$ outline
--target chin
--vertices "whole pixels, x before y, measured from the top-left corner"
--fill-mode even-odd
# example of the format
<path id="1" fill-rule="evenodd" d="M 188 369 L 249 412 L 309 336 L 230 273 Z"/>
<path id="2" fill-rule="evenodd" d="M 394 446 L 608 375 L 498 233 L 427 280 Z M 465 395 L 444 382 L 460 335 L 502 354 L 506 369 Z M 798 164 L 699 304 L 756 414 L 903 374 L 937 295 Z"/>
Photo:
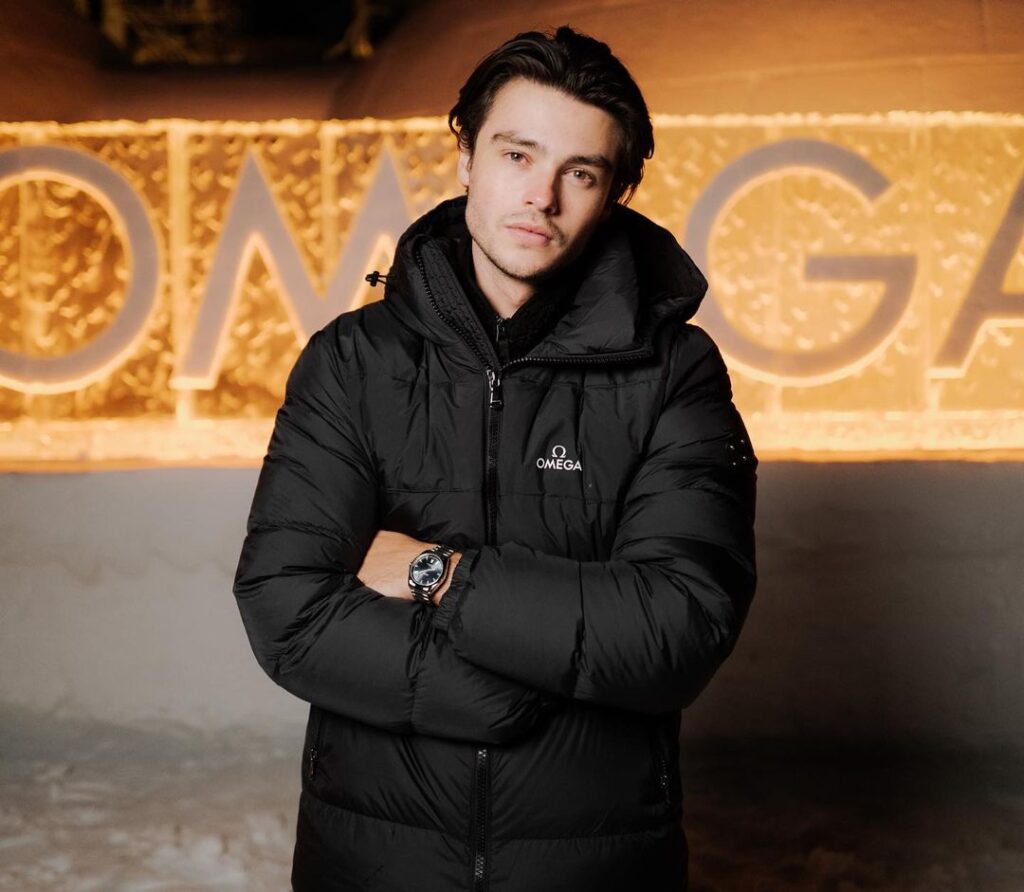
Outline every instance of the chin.
<path id="1" fill-rule="evenodd" d="M 521 257 L 513 256 L 499 257 L 497 264 L 492 257 L 492 263 L 504 274 L 512 278 L 527 281 L 537 276 L 541 276 L 550 268 L 551 264 L 541 264 L 526 262 Z"/>
<path id="2" fill-rule="evenodd" d="M 522 268 L 511 267 L 506 270 L 506 274 L 518 280 L 532 284 L 540 283 L 558 269 L 557 265 L 548 264 L 540 267 L 520 267 Z"/>

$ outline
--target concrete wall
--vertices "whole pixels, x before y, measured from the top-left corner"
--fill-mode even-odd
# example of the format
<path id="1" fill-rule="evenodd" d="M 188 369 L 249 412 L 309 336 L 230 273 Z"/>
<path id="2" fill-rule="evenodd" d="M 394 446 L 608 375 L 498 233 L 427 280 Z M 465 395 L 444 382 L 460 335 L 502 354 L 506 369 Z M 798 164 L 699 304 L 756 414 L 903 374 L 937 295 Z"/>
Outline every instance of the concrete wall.
<path id="1" fill-rule="evenodd" d="M 98 33 L 72 11 L 70 0 L 0 0 L 0 121 L 188 117 L 230 119 L 393 117 L 447 114 L 467 74 L 482 56 L 518 31 L 569 24 L 606 41 L 631 70 L 655 113 L 873 112 L 893 109 L 1021 112 L 1024 107 L 1024 3 L 1013 0 L 720 0 L 425 0 L 409 13 L 369 60 L 291 70 L 196 70 L 132 71 L 101 69 L 96 63 L 102 45 Z"/>
<path id="2" fill-rule="evenodd" d="M 685 717 L 686 736 L 743 738 L 767 735 L 973 748 L 1022 747 L 1024 722 L 1024 465 L 929 463 L 837 464 L 764 463 L 760 471 L 758 534 L 761 584 L 744 633 L 732 657 Z M 304 705 L 273 685 L 252 658 L 230 589 L 257 471 L 168 469 L 63 475 L 0 475 L 0 704 L 65 717 L 87 717 L 137 725 L 172 724 L 209 730 L 239 723 L 270 734 L 290 730 L 304 717 Z"/>
<path id="3" fill-rule="evenodd" d="M 1024 4 L 1016 0 L 742 0 L 509 0 L 501 3 L 470 0 L 432 0 L 410 14 L 369 62 L 341 78 L 331 108 L 332 115 L 394 117 L 448 112 L 467 73 L 484 54 L 519 31 L 567 24 L 606 41 L 632 72 L 654 113 L 872 112 L 893 109 L 938 110 L 1020 111 L 1024 102 Z"/>

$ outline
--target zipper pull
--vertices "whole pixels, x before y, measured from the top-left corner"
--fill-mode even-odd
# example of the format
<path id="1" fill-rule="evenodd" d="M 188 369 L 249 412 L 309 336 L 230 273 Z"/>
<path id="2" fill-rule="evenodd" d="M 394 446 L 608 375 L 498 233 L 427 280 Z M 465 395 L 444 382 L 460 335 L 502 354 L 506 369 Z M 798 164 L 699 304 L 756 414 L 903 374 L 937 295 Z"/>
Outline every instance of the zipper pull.
<path id="1" fill-rule="evenodd" d="M 508 320 L 502 318 L 496 314 L 495 337 L 495 343 L 498 355 L 502 363 L 506 363 L 510 360 L 507 329 Z"/>
<path id="2" fill-rule="evenodd" d="M 487 374 L 489 385 L 489 406 L 491 409 L 498 410 L 502 409 L 503 405 L 500 374 L 495 373 L 491 368 L 487 368 Z"/>
<path id="3" fill-rule="evenodd" d="M 375 270 L 365 276 L 365 280 L 373 287 L 377 287 L 378 281 L 382 281 L 386 283 L 387 279 L 387 275 L 381 274 L 379 271 Z"/>

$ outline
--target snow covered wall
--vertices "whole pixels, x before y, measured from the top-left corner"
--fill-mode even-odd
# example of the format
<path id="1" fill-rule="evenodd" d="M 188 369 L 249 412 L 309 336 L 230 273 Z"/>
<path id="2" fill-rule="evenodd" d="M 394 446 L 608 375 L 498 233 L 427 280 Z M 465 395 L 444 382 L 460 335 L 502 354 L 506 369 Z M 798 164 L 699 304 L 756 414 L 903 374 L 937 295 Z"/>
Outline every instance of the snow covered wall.
<path id="1" fill-rule="evenodd" d="M 906 463 L 830 464 L 764 463 L 760 469 L 758 539 L 761 582 L 746 628 L 730 660 L 684 719 L 684 736 L 750 739 L 758 736 L 1021 750 L 1024 725 L 1024 467 L 1018 463 Z M 160 469 L 82 474 L 0 475 L 0 708 L 16 707 L 48 716 L 94 719 L 136 726 L 216 730 L 240 725 L 271 734 L 295 732 L 306 708 L 263 675 L 250 653 L 230 588 L 257 472 L 253 469 Z"/>

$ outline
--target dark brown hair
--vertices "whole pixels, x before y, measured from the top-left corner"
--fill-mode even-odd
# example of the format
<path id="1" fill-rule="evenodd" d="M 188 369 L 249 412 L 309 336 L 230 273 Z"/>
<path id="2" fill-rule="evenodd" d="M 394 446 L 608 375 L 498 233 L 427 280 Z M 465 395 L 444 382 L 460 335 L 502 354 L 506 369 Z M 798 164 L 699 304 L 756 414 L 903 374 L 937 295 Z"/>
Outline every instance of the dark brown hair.
<path id="1" fill-rule="evenodd" d="M 620 149 L 608 200 L 629 202 L 643 176 L 645 159 L 651 158 L 654 151 L 654 136 L 649 113 L 641 92 L 626 68 L 612 53 L 608 45 L 563 25 L 553 35 L 537 31 L 523 32 L 508 40 L 480 61 L 459 92 L 459 98 L 448 115 L 448 126 L 461 145 L 472 153 L 475 149 L 477 136 L 498 92 L 508 81 L 518 77 L 560 90 L 571 97 L 604 110 L 618 122 L 620 133 Z"/>

